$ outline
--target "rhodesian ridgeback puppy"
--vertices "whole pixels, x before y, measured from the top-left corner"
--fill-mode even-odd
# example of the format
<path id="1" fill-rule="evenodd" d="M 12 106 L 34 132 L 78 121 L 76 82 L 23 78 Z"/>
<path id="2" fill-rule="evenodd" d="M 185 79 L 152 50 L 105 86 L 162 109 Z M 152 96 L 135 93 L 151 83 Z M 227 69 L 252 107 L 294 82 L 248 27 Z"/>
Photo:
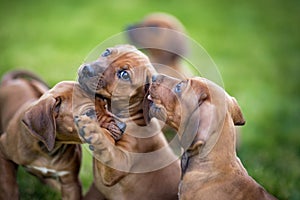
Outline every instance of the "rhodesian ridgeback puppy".
<path id="1" fill-rule="evenodd" d="M 79 72 L 79 82 L 84 89 L 91 94 L 104 98 L 107 102 L 109 111 L 110 111 L 126 123 L 127 127 L 124 135 L 116 142 L 105 134 L 101 132 L 96 124 L 87 117 L 83 116 L 77 118 L 78 129 L 82 137 L 91 144 L 91 148 L 94 152 L 94 183 L 86 196 L 86 199 L 128 199 L 132 200 L 137 199 L 177 199 L 178 186 L 180 178 L 180 166 L 177 158 L 168 146 L 165 138 L 158 123 L 155 119 L 147 126 L 143 111 L 145 97 L 151 78 L 155 71 L 148 58 L 134 47 L 129 45 L 120 45 L 106 50 L 99 59 L 92 63 L 87 63 L 80 67 Z M 99 195 L 100 191 L 104 196 Z"/>
<path id="2" fill-rule="evenodd" d="M 81 150 L 80 143 L 82 143 L 73 121 L 74 115 L 84 114 L 92 117 L 95 113 L 95 108 L 94 101 L 80 88 L 78 83 L 67 81 L 59 83 L 49 90 L 36 76 L 29 72 L 19 71 L 15 71 L 5 75 L 0 86 L 0 114 L 1 126 L 0 149 L 0 199 L 19 199 L 19 194 L 17 180 L 17 169 L 19 165 L 24 167 L 27 171 L 41 179 L 44 182 L 53 186 L 61 191 L 62 199 L 81 199 L 82 195 L 81 184 L 78 178 L 81 161 Z M 98 118 L 102 120 L 100 126 L 107 128 L 116 135 L 120 135 L 120 131 L 112 118 L 112 114 L 108 113 L 104 110 L 97 111 Z"/>
<path id="3" fill-rule="evenodd" d="M 188 68 L 183 66 L 181 62 L 183 57 L 187 55 L 188 51 L 188 43 L 185 34 L 185 29 L 181 22 L 174 16 L 166 13 L 152 13 L 147 15 L 139 22 L 135 24 L 130 25 L 127 29 L 127 33 L 130 43 L 137 46 L 138 48 L 145 49 L 145 53 L 149 56 L 150 61 L 154 64 L 154 67 L 157 67 L 157 71 L 161 73 L 170 75 L 171 76 L 182 77 L 183 73 L 187 75 Z"/>
<path id="4" fill-rule="evenodd" d="M 262 199 L 276 199 L 269 194 L 257 183 L 248 174 L 236 154 L 235 147 L 235 129 L 234 125 L 243 125 L 245 122 L 239 106 L 234 98 L 228 95 L 223 89 L 207 79 L 201 78 L 191 78 L 183 81 L 163 75 L 153 76 L 153 82 L 149 90 L 149 99 L 153 102 L 150 108 L 149 113 L 150 117 L 155 117 L 164 121 L 177 130 L 181 141 L 182 145 L 186 150 L 182 157 L 182 170 L 183 174 L 179 194 L 180 199 L 189 200 L 195 199 L 212 200 L 230 199 L 242 200 L 249 199 L 253 200 Z"/>

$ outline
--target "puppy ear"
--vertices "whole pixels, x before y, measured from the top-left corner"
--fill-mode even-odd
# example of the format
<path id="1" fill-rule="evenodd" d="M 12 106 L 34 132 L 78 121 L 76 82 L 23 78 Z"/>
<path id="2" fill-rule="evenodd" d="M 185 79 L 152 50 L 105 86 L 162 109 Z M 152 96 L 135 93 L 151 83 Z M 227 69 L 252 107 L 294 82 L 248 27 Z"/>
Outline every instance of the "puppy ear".
<path id="1" fill-rule="evenodd" d="M 197 141 L 201 141 L 204 143 L 216 130 L 218 126 L 219 119 L 218 118 L 218 114 L 215 106 L 209 102 L 205 102 L 201 104 L 198 110 L 198 124 L 199 124 L 197 132 Z"/>
<path id="2" fill-rule="evenodd" d="M 215 108 L 211 102 L 211 98 L 209 95 L 209 90 L 207 84 L 201 80 L 202 81 L 195 80 L 191 80 L 190 83 L 194 92 L 194 96 L 190 99 L 196 99 L 196 102 L 190 104 L 198 107 L 191 113 L 188 113 L 185 117 L 189 118 L 184 128 L 184 133 L 181 139 L 181 144 L 183 148 L 188 147 L 193 150 L 196 143 L 197 148 L 201 146 L 205 143 L 208 136 L 210 134 L 213 127 L 213 123 L 216 122 L 216 116 L 217 116 Z M 182 123 L 185 124 L 185 122 Z"/>
<path id="3" fill-rule="evenodd" d="M 203 102 L 207 99 L 208 96 L 207 92 L 203 91 L 205 92 L 201 92 L 198 100 L 198 105 L 200 106 L 202 103 Z"/>
<path id="4" fill-rule="evenodd" d="M 234 125 L 241 126 L 245 124 L 245 121 L 243 115 L 239 106 L 235 98 L 233 97 L 231 97 L 229 104 L 229 110 L 234 123 Z"/>
<path id="5" fill-rule="evenodd" d="M 39 140 L 44 143 L 48 150 L 49 151 L 53 150 L 55 144 L 56 130 L 55 116 L 54 111 L 56 103 L 56 99 L 50 97 L 38 101 L 38 102 L 30 107 L 25 113 L 22 120 L 23 123 L 31 135 L 35 137 Z"/>
<path id="6" fill-rule="evenodd" d="M 193 89 L 194 93 L 194 98 L 198 100 L 198 106 L 200 106 L 204 101 L 208 99 L 209 94 L 209 90 L 208 86 L 206 82 L 206 80 L 199 78 L 192 78 L 189 83 Z"/>

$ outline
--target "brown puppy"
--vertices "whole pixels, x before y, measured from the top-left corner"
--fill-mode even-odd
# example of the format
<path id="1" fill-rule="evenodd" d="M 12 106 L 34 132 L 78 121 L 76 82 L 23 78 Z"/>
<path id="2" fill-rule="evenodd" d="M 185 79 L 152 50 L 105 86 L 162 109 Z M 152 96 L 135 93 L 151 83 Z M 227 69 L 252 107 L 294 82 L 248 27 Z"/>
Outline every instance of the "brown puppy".
<path id="1" fill-rule="evenodd" d="M 75 127 L 73 120 L 74 115 L 82 114 L 93 115 L 94 111 L 94 101 L 80 88 L 76 82 L 60 82 L 50 90 L 42 82 L 29 72 L 20 71 L 16 71 L 7 74 L 3 79 L 0 89 L 0 111 L 1 127 L 0 150 L 0 170 L 2 174 L 0 177 L 0 199 L 19 199 L 18 185 L 16 178 L 18 165 L 24 166 L 26 170 L 38 177 L 43 181 L 61 190 L 62 195 L 62 199 L 82 199 L 81 184 L 78 177 L 81 159 L 81 148 L 79 144 L 81 141 Z M 108 126 L 107 122 L 111 121 L 111 114 L 107 114 L 107 117 L 103 117 L 102 125 Z M 105 111 L 102 111 L 102 115 L 106 116 Z M 117 129 L 111 127 L 112 132 Z"/>
<path id="2" fill-rule="evenodd" d="M 167 74 L 171 76 L 182 77 L 183 74 L 190 75 L 187 72 L 187 68 L 182 65 L 181 60 L 183 56 L 186 56 L 188 49 L 187 39 L 186 39 L 184 26 L 182 24 L 176 17 L 166 13 L 151 13 L 143 18 L 141 22 L 131 25 L 127 28 L 127 32 L 130 42 L 140 48 L 145 49 L 147 54 L 157 70 L 161 73 Z"/>
<path id="3" fill-rule="evenodd" d="M 93 94 L 105 98 L 108 104 L 108 108 L 116 115 L 126 122 L 127 127 L 125 133 L 119 141 L 115 142 L 105 134 L 103 134 L 95 124 L 86 117 L 80 117 L 78 121 L 78 128 L 80 132 L 84 133 L 84 138 L 90 142 L 91 148 L 94 152 L 94 183 L 91 188 L 86 197 L 88 199 L 157 199 L 177 199 L 178 186 L 180 178 L 180 168 L 178 160 L 168 146 L 158 123 L 154 120 L 147 126 L 144 118 L 143 107 L 143 103 L 152 75 L 155 71 L 148 58 L 134 47 L 129 45 L 120 45 L 115 47 L 107 49 L 99 59 L 92 63 L 83 65 L 79 70 L 79 82 L 85 90 Z M 104 195 L 100 196 L 99 191 Z"/>
<path id="4" fill-rule="evenodd" d="M 157 117 L 176 129 L 181 139 L 181 142 L 186 151 L 182 158 L 182 165 L 183 175 L 179 191 L 180 199 L 185 199 L 189 200 L 194 199 L 200 200 L 201 199 L 219 200 L 224 199 L 250 199 L 254 200 L 261 199 L 275 199 L 250 177 L 237 156 L 235 150 L 235 129 L 234 125 L 242 125 L 245 123 L 240 109 L 235 99 L 227 94 L 223 89 L 207 79 L 201 78 L 193 78 L 183 81 L 162 75 L 153 76 L 153 82 L 149 90 L 150 95 L 149 98 L 154 102 L 150 107 L 149 113 L 150 117 Z"/>

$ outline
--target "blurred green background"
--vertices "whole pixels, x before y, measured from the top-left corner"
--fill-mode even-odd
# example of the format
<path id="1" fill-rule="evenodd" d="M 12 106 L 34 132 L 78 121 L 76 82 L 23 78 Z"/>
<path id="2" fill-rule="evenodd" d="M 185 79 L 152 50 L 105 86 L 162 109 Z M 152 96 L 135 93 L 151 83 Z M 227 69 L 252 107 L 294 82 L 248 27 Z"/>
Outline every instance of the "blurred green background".
<path id="1" fill-rule="evenodd" d="M 116 0 L 104 1 L 54 0 L 50 1 L 42 0 L 38 1 L 30 0 L 0 0 L 0 75 L 9 70 L 20 68 L 31 69 L 42 77 L 52 86 L 56 83 L 63 80 L 75 80 L 77 69 L 91 50 L 102 41 L 123 30 L 128 24 L 139 21 L 145 14 L 156 11 L 168 12 L 179 18 L 185 26 L 189 35 L 205 48 L 218 66 L 226 89 L 231 95 L 236 97 L 241 107 L 247 122 L 245 126 L 241 128 L 240 143 L 238 154 L 249 173 L 253 177 L 271 193 L 281 199 L 300 199 L 300 80 L 300 0 L 264 0 L 240 1 L 234 0 L 222 1 L 212 0 L 208 1 L 174 0 L 167 1 L 151 0 L 136 0 L 128 1 Z M 19 179 L 22 199 L 60 199 L 59 194 L 44 187 L 33 177 L 20 170 Z M 91 156 L 85 152 L 83 167 L 81 173 L 84 189 L 86 191 L 92 179 L 91 164 Z"/>

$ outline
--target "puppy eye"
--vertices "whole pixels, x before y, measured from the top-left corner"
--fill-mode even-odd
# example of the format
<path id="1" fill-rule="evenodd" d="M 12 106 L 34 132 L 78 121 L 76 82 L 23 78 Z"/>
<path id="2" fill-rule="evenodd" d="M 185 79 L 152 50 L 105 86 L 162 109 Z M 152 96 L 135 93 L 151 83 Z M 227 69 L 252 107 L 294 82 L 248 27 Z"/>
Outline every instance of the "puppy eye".
<path id="1" fill-rule="evenodd" d="M 106 49 L 101 55 L 102 57 L 106 57 L 110 55 L 112 53 L 110 49 Z"/>
<path id="2" fill-rule="evenodd" d="M 175 90 L 175 93 L 181 93 L 182 89 L 181 90 L 182 82 L 181 82 L 179 83 L 175 86 L 174 92 Z"/>
<path id="3" fill-rule="evenodd" d="M 125 70 L 121 70 L 123 71 L 119 71 L 118 74 L 118 78 L 126 81 L 130 81 L 130 74 Z"/>

